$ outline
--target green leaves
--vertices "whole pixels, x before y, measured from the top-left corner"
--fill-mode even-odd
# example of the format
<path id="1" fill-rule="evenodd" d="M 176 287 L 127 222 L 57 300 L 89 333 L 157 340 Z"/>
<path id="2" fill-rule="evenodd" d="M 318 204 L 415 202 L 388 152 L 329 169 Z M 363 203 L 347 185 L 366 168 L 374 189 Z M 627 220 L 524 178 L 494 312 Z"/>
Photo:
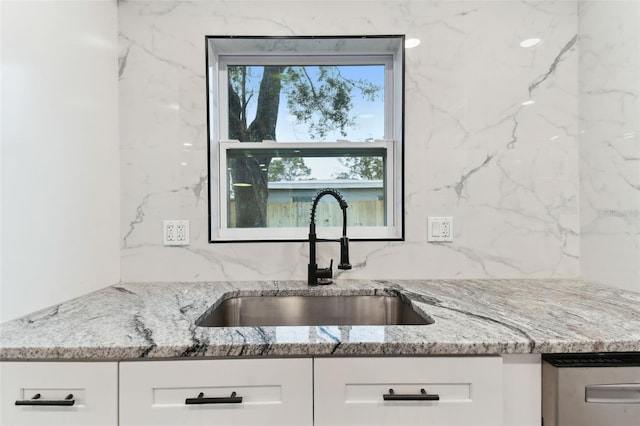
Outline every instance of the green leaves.
<path id="1" fill-rule="evenodd" d="M 311 169 L 307 167 L 303 159 L 299 157 L 287 157 L 283 158 L 275 158 L 270 161 L 268 172 L 268 178 L 269 182 L 274 182 L 304 180 L 308 179 L 311 173 Z"/>
<path id="2" fill-rule="evenodd" d="M 349 157 L 339 160 L 342 165 L 348 168 L 348 172 L 343 172 L 333 175 L 337 179 L 372 180 L 383 180 L 384 176 L 384 160 L 380 157 L 365 156 L 361 157 Z"/>
<path id="3" fill-rule="evenodd" d="M 331 131 L 338 130 L 343 137 L 347 135 L 346 129 L 355 124 L 355 120 L 350 114 L 353 108 L 352 91 L 357 91 L 368 100 L 373 101 L 381 91 L 380 87 L 363 79 L 348 79 L 343 76 L 339 66 L 289 66 L 285 71 L 283 77 L 283 86 L 287 96 L 287 106 L 289 110 L 299 123 L 305 123 L 308 127 L 311 139 L 322 139 Z"/>

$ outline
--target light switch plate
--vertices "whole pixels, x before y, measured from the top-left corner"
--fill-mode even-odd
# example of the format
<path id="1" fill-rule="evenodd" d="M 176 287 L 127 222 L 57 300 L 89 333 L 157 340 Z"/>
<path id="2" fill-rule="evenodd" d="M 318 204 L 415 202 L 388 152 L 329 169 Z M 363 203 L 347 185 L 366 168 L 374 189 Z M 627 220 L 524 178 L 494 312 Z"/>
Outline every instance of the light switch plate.
<path id="1" fill-rule="evenodd" d="M 427 217 L 427 242 L 453 242 L 453 217 Z"/>

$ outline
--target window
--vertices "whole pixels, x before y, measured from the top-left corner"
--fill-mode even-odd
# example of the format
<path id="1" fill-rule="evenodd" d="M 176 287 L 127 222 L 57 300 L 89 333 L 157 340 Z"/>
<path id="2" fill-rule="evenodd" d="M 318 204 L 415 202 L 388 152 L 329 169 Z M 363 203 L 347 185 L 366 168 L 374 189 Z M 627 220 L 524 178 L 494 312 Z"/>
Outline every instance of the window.
<path id="1" fill-rule="evenodd" d="M 403 57 L 403 36 L 361 37 L 207 37 L 207 78 L 210 185 L 210 241 L 270 241 L 307 239 L 311 203 L 317 191 L 329 187 L 339 190 L 349 205 L 348 212 L 349 237 L 355 240 L 402 239 Z M 318 206 L 317 219 L 319 237 L 335 236 L 342 223 L 342 211 L 331 197 L 325 197 Z"/>

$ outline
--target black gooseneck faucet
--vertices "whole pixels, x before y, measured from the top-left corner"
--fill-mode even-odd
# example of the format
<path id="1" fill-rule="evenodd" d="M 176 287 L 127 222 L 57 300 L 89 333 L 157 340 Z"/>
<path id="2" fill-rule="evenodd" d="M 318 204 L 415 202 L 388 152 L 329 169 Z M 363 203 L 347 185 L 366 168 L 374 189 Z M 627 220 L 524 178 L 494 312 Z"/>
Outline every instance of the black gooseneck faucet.
<path id="1" fill-rule="evenodd" d="M 329 268 L 318 268 L 316 261 L 316 241 L 340 241 L 340 262 L 338 266 L 339 269 L 348 270 L 352 267 L 349 261 L 349 255 L 348 240 L 346 232 L 347 226 L 347 215 L 346 211 L 348 204 L 337 190 L 330 188 L 326 188 L 317 193 L 312 205 L 309 230 L 309 243 L 310 257 L 308 267 L 308 286 L 316 286 L 320 284 L 330 284 L 333 272 L 332 270 L 333 262 L 332 258 Z M 342 237 L 338 240 L 332 240 L 318 239 L 316 233 L 315 215 L 318 202 L 324 195 L 332 195 L 338 202 L 342 210 L 343 216 L 343 228 Z"/>

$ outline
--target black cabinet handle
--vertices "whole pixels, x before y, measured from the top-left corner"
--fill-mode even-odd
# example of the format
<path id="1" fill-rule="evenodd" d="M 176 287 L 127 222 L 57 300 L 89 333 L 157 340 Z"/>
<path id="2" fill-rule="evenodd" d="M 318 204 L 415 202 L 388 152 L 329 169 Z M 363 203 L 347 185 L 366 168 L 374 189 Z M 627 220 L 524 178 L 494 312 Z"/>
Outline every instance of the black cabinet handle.
<path id="1" fill-rule="evenodd" d="M 187 398 L 184 403 L 188 405 L 197 404 L 237 404 L 242 403 L 244 397 L 237 396 L 235 391 L 231 393 L 230 397 L 209 397 L 205 398 L 202 392 L 195 398 Z"/>
<path id="2" fill-rule="evenodd" d="M 40 399 L 42 394 L 36 393 L 31 399 L 27 400 L 16 400 L 14 405 L 21 406 L 72 406 L 75 404 L 75 400 L 73 398 L 73 394 L 67 395 L 64 400 L 48 400 Z"/>
<path id="3" fill-rule="evenodd" d="M 440 398 L 438 394 L 428 394 L 424 389 L 420 389 L 421 394 L 396 394 L 393 389 L 389 389 L 389 394 L 383 394 L 383 400 L 388 401 L 439 401 Z"/>

